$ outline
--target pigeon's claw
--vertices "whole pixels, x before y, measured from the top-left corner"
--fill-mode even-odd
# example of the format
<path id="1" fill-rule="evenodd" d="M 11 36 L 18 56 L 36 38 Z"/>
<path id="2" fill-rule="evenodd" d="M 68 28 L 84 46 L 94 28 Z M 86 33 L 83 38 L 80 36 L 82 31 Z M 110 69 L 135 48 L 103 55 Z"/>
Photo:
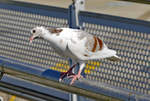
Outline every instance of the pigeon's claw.
<path id="1" fill-rule="evenodd" d="M 75 74 L 73 75 L 68 76 L 68 78 L 74 78 Z M 76 79 L 79 80 L 81 78 L 83 78 L 83 76 L 81 74 L 79 78 Z"/>
<path id="2" fill-rule="evenodd" d="M 60 82 L 67 76 L 66 72 L 62 72 L 60 75 L 59 82 Z"/>
<path id="3" fill-rule="evenodd" d="M 59 82 L 60 82 L 66 77 L 73 75 L 74 75 L 76 74 L 72 73 L 72 69 L 77 65 L 75 64 L 66 72 L 62 72 L 60 75 L 60 77 Z"/>
<path id="4" fill-rule="evenodd" d="M 72 75 L 69 77 L 73 79 L 72 80 L 70 84 L 71 85 L 77 80 L 78 80 L 83 77 L 79 74 L 76 75 Z"/>
<path id="5" fill-rule="evenodd" d="M 60 82 L 66 77 L 68 77 L 72 75 L 76 75 L 74 73 L 70 72 L 62 72 L 60 75 L 60 77 L 59 82 Z"/>

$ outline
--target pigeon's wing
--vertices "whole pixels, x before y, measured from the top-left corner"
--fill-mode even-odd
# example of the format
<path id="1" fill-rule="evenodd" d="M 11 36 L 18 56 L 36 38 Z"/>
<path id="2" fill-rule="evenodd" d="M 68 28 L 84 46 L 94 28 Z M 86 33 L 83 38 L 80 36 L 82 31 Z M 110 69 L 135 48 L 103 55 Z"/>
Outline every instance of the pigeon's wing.
<path id="1" fill-rule="evenodd" d="M 72 54 L 78 58 L 78 59 L 83 60 L 89 60 L 98 59 L 107 58 L 111 59 L 113 56 L 114 61 L 115 60 L 120 58 L 116 55 L 116 51 L 108 48 L 101 39 L 97 37 L 87 33 L 88 32 L 81 31 L 77 31 L 79 32 L 75 35 L 77 36 L 72 37 L 72 38 L 68 43 L 68 48 Z"/>

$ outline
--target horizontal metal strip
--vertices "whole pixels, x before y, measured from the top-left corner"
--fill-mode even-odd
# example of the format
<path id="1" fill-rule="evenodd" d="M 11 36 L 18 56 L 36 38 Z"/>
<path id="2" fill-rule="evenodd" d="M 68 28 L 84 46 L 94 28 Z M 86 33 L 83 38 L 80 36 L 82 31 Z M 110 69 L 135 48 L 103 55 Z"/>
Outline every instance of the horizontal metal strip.
<path id="1" fill-rule="evenodd" d="M 63 99 L 48 95 L 43 94 L 39 92 L 38 92 L 25 88 L 14 85 L 1 81 L 0 82 L 0 90 L 5 92 L 11 94 L 26 98 L 30 100 L 41 101 L 46 101 L 44 100 L 53 101 L 68 101 L 64 99 Z"/>
<path id="2" fill-rule="evenodd" d="M 86 24 L 86 22 L 94 24 L 101 24 L 106 26 L 110 26 L 120 28 L 131 30 L 140 32 L 149 33 L 150 33 L 150 29 L 149 28 L 150 24 L 146 21 L 139 20 L 127 18 L 114 16 L 105 14 L 101 14 L 89 12 L 81 11 L 80 14 L 79 19 L 81 22 L 85 22 Z"/>
<path id="3" fill-rule="evenodd" d="M 46 6 L 45 4 L 45 6 L 37 4 L 26 3 L 18 2 L 13 1 L 13 2 L 6 0 L 8 1 L 2 0 L 1 1 L 0 8 L 11 10 L 22 12 L 37 14 L 46 16 L 50 16 L 62 18 L 68 18 L 67 11 L 68 13 L 67 9 L 63 8 L 54 7 Z M 51 12 L 51 13 L 48 12 L 52 11 Z M 14 5 L 11 5 L 12 4 Z"/>
<path id="4" fill-rule="evenodd" d="M 4 11 L 6 10 L 3 11 L 3 9 L 0 9 L 0 13 L 1 13 L 0 17 L 4 17 L 8 19 L 17 20 L 25 22 L 24 21 L 30 22 L 34 21 L 36 24 L 37 20 L 39 20 L 43 22 L 50 21 L 56 23 L 56 22 L 61 23 L 66 23 L 67 25 L 67 19 L 54 17 L 48 16 L 44 16 L 31 13 L 19 12 L 17 12 L 12 10 L 6 11 L 8 10 Z"/>

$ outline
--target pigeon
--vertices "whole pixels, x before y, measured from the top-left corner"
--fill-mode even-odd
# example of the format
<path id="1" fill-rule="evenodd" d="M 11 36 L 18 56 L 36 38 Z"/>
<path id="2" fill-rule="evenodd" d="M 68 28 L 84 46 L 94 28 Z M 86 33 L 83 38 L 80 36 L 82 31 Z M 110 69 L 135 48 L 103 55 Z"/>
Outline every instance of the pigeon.
<path id="1" fill-rule="evenodd" d="M 49 42 L 50 42 L 51 47 L 60 55 L 66 58 L 71 59 L 75 62 L 74 63 L 67 72 L 65 72 L 61 73 L 60 78 L 59 80 L 61 81 L 66 77 L 72 78 L 70 85 L 74 84 L 74 82 L 82 77 L 81 74 L 82 70 L 85 68 L 85 64 L 90 60 L 105 59 L 103 58 L 113 61 L 118 61 L 122 59 L 120 57 L 116 55 L 116 51 L 108 48 L 104 42 L 100 37 L 96 36 L 93 35 L 89 33 L 79 29 L 65 28 L 53 28 L 41 26 L 40 26 L 33 28 L 31 31 L 32 35 L 29 40 L 30 40 L 30 43 L 32 43 L 32 41 L 39 38 L 42 39 L 46 40 Z M 77 67 L 75 66 L 78 65 L 79 67 L 78 73 L 76 73 L 76 74 L 72 72 L 73 68 Z"/>

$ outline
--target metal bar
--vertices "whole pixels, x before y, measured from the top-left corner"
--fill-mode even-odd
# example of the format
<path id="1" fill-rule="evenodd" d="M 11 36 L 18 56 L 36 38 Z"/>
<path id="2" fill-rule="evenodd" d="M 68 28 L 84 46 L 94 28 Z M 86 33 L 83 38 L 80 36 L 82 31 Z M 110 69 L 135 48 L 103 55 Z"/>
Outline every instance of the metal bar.
<path id="1" fill-rule="evenodd" d="M 63 92 L 59 91 L 56 89 L 49 87 L 48 87 L 41 85 L 31 82 L 25 80 L 10 76 L 11 75 L 4 75 L 2 79 L 1 80 L 1 81 L 9 84 L 10 85 L 14 85 L 21 88 L 25 88 L 30 91 L 36 92 L 40 92 L 37 94 L 41 94 L 41 96 L 39 95 L 37 95 L 37 97 L 35 92 L 35 96 L 34 96 L 30 94 L 28 95 L 27 93 L 26 95 L 23 93 L 18 93 L 19 95 L 17 96 L 25 96 L 25 97 L 33 99 L 33 97 L 36 97 L 37 99 L 40 98 L 44 98 L 48 99 L 50 96 L 50 98 L 52 97 L 67 101 L 68 101 L 69 94 L 67 92 Z M 18 92 L 13 90 L 12 93 L 15 93 L 12 95 L 16 95 L 15 92 Z M 8 90 L 6 89 L 4 88 L 4 90 Z M 44 95 L 45 97 L 42 96 Z"/>
<path id="2" fill-rule="evenodd" d="M 75 4 L 74 2 L 75 8 L 75 14 L 76 22 L 76 26 L 81 27 L 83 27 L 79 24 L 81 24 L 79 21 L 79 12 L 85 10 L 85 0 L 75 0 Z"/>
<path id="3" fill-rule="evenodd" d="M 88 97 L 99 100 L 103 100 L 106 101 L 111 99 L 111 101 L 120 101 L 119 99 L 108 96 L 106 96 L 102 94 L 94 92 L 92 92 L 88 90 L 81 88 L 80 88 L 73 86 L 68 85 L 61 83 L 60 83 L 57 81 L 53 79 L 48 79 L 37 74 L 32 74 L 19 70 L 16 68 L 18 66 L 18 68 L 20 68 L 23 66 L 19 65 L 15 65 L 10 63 L 6 63 L 4 64 L 3 62 L 3 66 L 0 66 L 0 71 L 4 70 L 3 71 L 4 73 L 12 76 L 26 80 L 40 84 L 46 86 L 55 88 L 61 90 L 66 91 L 72 93 L 79 94 L 79 95 Z M 13 67 L 15 66 L 17 66 L 14 69 Z M 29 67 L 24 67 L 27 68 Z M 12 67 L 11 66 L 12 64 Z"/>
<path id="4" fill-rule="evenodd" d="M 1 81 L 0 82 L 0 90 L 7 93 L 11 94 L 15 95 L 14 94 L 21 97 L 31 100 L 42 101 L 48 100 L 49 101 L 66 101 L 66 100 L 58 98 L 56 98 L 53 96 L 48 96 L 39 92 L 38 92 L 25 88 L 14 85 Z"/>
<path id="5" fill-rule="evenodd" d="M 113 101 L 113 100 L 115 101 L 119 100 L 117 99 L 114 100 L 114 98 L 108 97 L 103 95 L 97 94 L 93 92 L 87 91 L 83 89 L 74 87 L 75 86 L 71 86 L 59 83 L 55 81 L 46 79 L 41 77 L 30 74 L 24 73 L 19 71 L 15 71 L 12 69 L 4 69 L 4 72 L 10 75 L 15 75 L 15 77 L 18 77 L 23 79 L 26 80 L 38 83 L 43 85 L 52 87 L 63 90 L 65 91 L 74 93 L 89 97 L 96 99 L 102 100 L 106 100 L 111 99 Z"/>
<path id="6" fill-rule="evenodd" d="M 75 9 L 75 5 L 73 4 L 72 3 L 69 7 L 69 27 L 72 28 L 77 28 L 78 27 L 77 24 L 76 13 Z"/>
<path id="7" fill-rule="evenodd" d="M 74 1 L 69 7 L 69 27 L 72 28 L 80 28 L 81 27 L 80 23 L 81 24 L 79 21 L 79 12 L 84 10 L 85 6 L 84 8 L 85 1 L 83 0 L 72 0 Z"/>

